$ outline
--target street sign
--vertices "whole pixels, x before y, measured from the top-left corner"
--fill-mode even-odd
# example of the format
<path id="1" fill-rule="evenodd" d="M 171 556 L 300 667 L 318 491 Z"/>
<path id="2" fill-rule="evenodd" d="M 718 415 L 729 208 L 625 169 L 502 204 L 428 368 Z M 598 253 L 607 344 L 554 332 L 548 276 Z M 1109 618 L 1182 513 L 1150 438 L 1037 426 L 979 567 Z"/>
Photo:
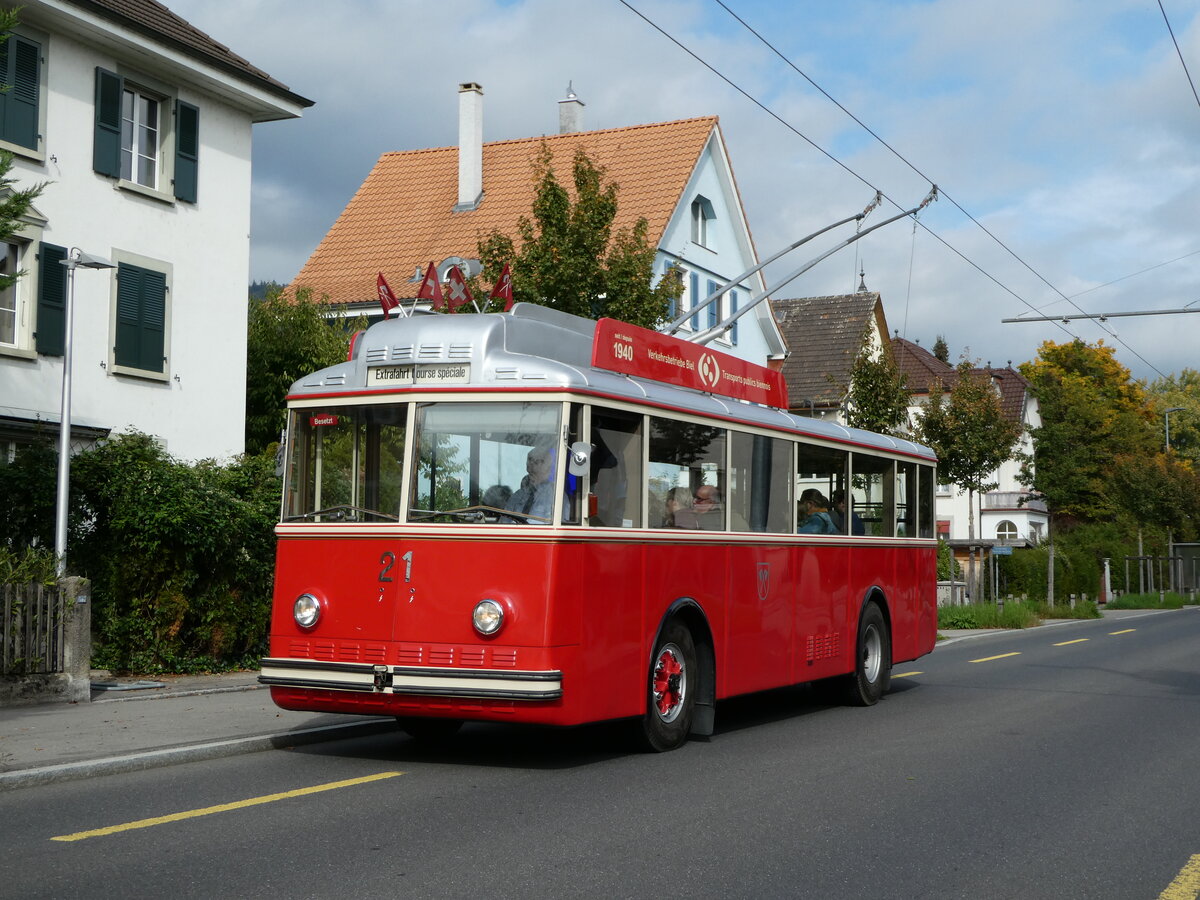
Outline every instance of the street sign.
<path id="1" fill-rule="evenodd" d="M 996 545 L 991 548 L 992 556 L 1012 555 L 1013 548 L 1010 546 Z"/>

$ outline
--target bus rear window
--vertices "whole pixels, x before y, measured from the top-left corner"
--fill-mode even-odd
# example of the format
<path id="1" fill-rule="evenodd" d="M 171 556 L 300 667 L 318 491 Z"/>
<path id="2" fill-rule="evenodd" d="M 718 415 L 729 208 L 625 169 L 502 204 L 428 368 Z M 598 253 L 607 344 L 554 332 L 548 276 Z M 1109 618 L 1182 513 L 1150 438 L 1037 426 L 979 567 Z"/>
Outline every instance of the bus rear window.
<path id="1" fill-rule="evenodd" d="M 292 410 L 290 419 L 288 463 L 285 478 L 285 498 L 284 521 L 345 522 L 352 523 L 398 521 L 402 486 L 401 472 L 405 439 L 406 406 L 401 404 L 364 406 L 336 406 Z"/>

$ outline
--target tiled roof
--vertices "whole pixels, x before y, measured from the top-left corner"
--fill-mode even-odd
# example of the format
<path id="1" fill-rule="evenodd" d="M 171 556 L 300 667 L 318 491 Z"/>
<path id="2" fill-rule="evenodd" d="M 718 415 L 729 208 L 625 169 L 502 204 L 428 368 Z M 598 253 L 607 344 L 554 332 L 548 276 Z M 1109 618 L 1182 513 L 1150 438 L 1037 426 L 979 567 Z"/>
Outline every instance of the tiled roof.
<path id="1" fill-rule="evenodd" d="M 882 336 L 886 339 L 886 327 L 878 292 L 864 292 L 846 295 L 772 300 L 772 309 L 791 352 L 782 369 L 793 406 L 803 408 L 810 402 L 817 407 L 839 405 L 848 388 L 851 370 L 862 344 L 863 335 L 873 317 L 877 317 Z"/>
<path id="2" fill-rule="evenodd" d="M 416 268 L 454 256 L 476 258 L 478 241 L 496 229 L 515 237 L 518 217 L 530 215 L 535 192 L 533 169 L 543 141 L 551 149 L 559 182 L 570 186 L 570 166 L 577 147 L 605 170 L 604 181 L 618 183 L 618 212 L 612 229 L 631 228 L 639 216 L 648 219 L 647 240 L 657 246 L 717 121 L 714 116 L 672 122 L 488 143 L 483 144 L 483 200 L 475 210 L 452 212 L 458 197 L 458 147 L 384 153 L 291 284 L 293 288 L 310 287 L 316 297 L 327 296 L 334 304 L 375 300 L 377 274 L 382 270 L 398 298 L 414 298 L 419 285 L 408 281 Z"/>
<path id="3" fill-rule="evenodd" d="M 908 378 L 908 388 L 916 394 L 929 394 L 936 382 L 940 381 L 943 388 L 949 391 L 957 377 L 957 368 L 937 359 L 933 354 L 911 341 L 897 337 L 892 340 L 893 354 L 899 368 Z M 988 367 L 977 367 L 970 370 L 975 374 L 983 374 L 993 379 L 1000 392 L 1001 408 L 1007 418 L 1022 422 L 1029 384 L 1023 376 L 1011 367 L 1000 369 Z"/>
<path id="4" fill-rule="evenodd" d="M 189 23 L 156 0 L 68 0 L 73 4 L 164 43 L 175 46 L 186 53 L 233 74 L 256 83 L 265 89 L 307 107 L 314 105 L 312 101 L 294 94 L 289 88 Z"/>

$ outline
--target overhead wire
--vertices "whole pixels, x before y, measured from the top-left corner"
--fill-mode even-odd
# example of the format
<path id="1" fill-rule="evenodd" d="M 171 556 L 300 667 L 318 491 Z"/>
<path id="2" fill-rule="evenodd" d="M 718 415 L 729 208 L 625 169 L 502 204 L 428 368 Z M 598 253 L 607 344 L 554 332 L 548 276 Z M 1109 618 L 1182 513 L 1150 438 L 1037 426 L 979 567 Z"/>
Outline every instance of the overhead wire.
<path id="1" fill-rule="evenodd" d="M 1182 67 L 1198 106 L 1200 106 L 1200 95 L 1189 71 L 1180 48 L 1169 19 L 1161 0 L 1158 0 L 1158 4 L 1169 33 L 1174 45 Z"/>
<path id="2" fill-rule="evenodd" d="M 902 205 L 863 176 L 822 147 L 727 76 L 710 63 L 625 0 L 619 2 L 736 91 L 856 179 L 872 189 L 880 192 L 882 196 L 899 209 L 905 209 Z M 1036 306 L 997 279 L 935 232 L 922 223 L 921 227 L 953 253 L 997 286 L 1034 311 L 1038 311 Z M 1056 323 L 1058 327 L 1074 339 L 1080 338 L 1062 323 Z"/>
<path id="3" fill-rule="evenodd" d="M 1161 377 L 1166 377 L 1163 373 L 1096 316 L 1083 309 L 1052 283 L 960 204 L 939 185 L 939 191 L 950 203 L 1012 257 L 1062 299 L 1066 301 L 1092 321 Z M 930 183 L 934 181 L 818 84 L 788 58 L 766 38 L 729 7 L 723 0 L 714 1 L 781 60 L 821 93 L 915 173 Z M 923 229 L 962 258 L 967 259 L 934 231 L 923 223 L 919 223 Z M 1009 289 L 1005 289 L 1032 309 L 1040 312 L 1035 306 Z M 984 271 L 972 262 L 977 270 Z"/>

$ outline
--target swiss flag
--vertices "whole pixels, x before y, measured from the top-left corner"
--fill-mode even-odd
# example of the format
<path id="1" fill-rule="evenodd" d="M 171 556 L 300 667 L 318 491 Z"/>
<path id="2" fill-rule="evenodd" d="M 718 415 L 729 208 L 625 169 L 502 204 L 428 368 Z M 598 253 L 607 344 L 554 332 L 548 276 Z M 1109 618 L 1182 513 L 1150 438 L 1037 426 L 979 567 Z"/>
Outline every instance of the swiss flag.
<path id="1" fill-rule="evenodd" d="M 390 288 L 382 272 L 379 272 L 377 280 L 377 288 L 379 300 L 383 310 L 385 320 L 390 318 L 390 310 L 395 309 L 401 305 Z"/>
<path id="2" fill-rule="evenodd" d="M 451 312 L 466 303 L 474 301 L 471 295 L 464 276 L 458 266 L 452 266 L 448 272 L 448 292 L 447 303 Z"/>
<path id="3" fill-rule="evenodd" d="M 440 284 L 434 264 L 430 261 L 417 295 L 418 300 L 423 299 L 431 301 L 433 309 L 441 309 L 445 306 Z"/>
<path id="4" fill-rule="evenodd" d="M 504 311 L 510 310 L 513 304 L 512 284 L 509 264 L 506 263 L 489 296 L 489 300 L 498 299 L 502 301 Z"/>

